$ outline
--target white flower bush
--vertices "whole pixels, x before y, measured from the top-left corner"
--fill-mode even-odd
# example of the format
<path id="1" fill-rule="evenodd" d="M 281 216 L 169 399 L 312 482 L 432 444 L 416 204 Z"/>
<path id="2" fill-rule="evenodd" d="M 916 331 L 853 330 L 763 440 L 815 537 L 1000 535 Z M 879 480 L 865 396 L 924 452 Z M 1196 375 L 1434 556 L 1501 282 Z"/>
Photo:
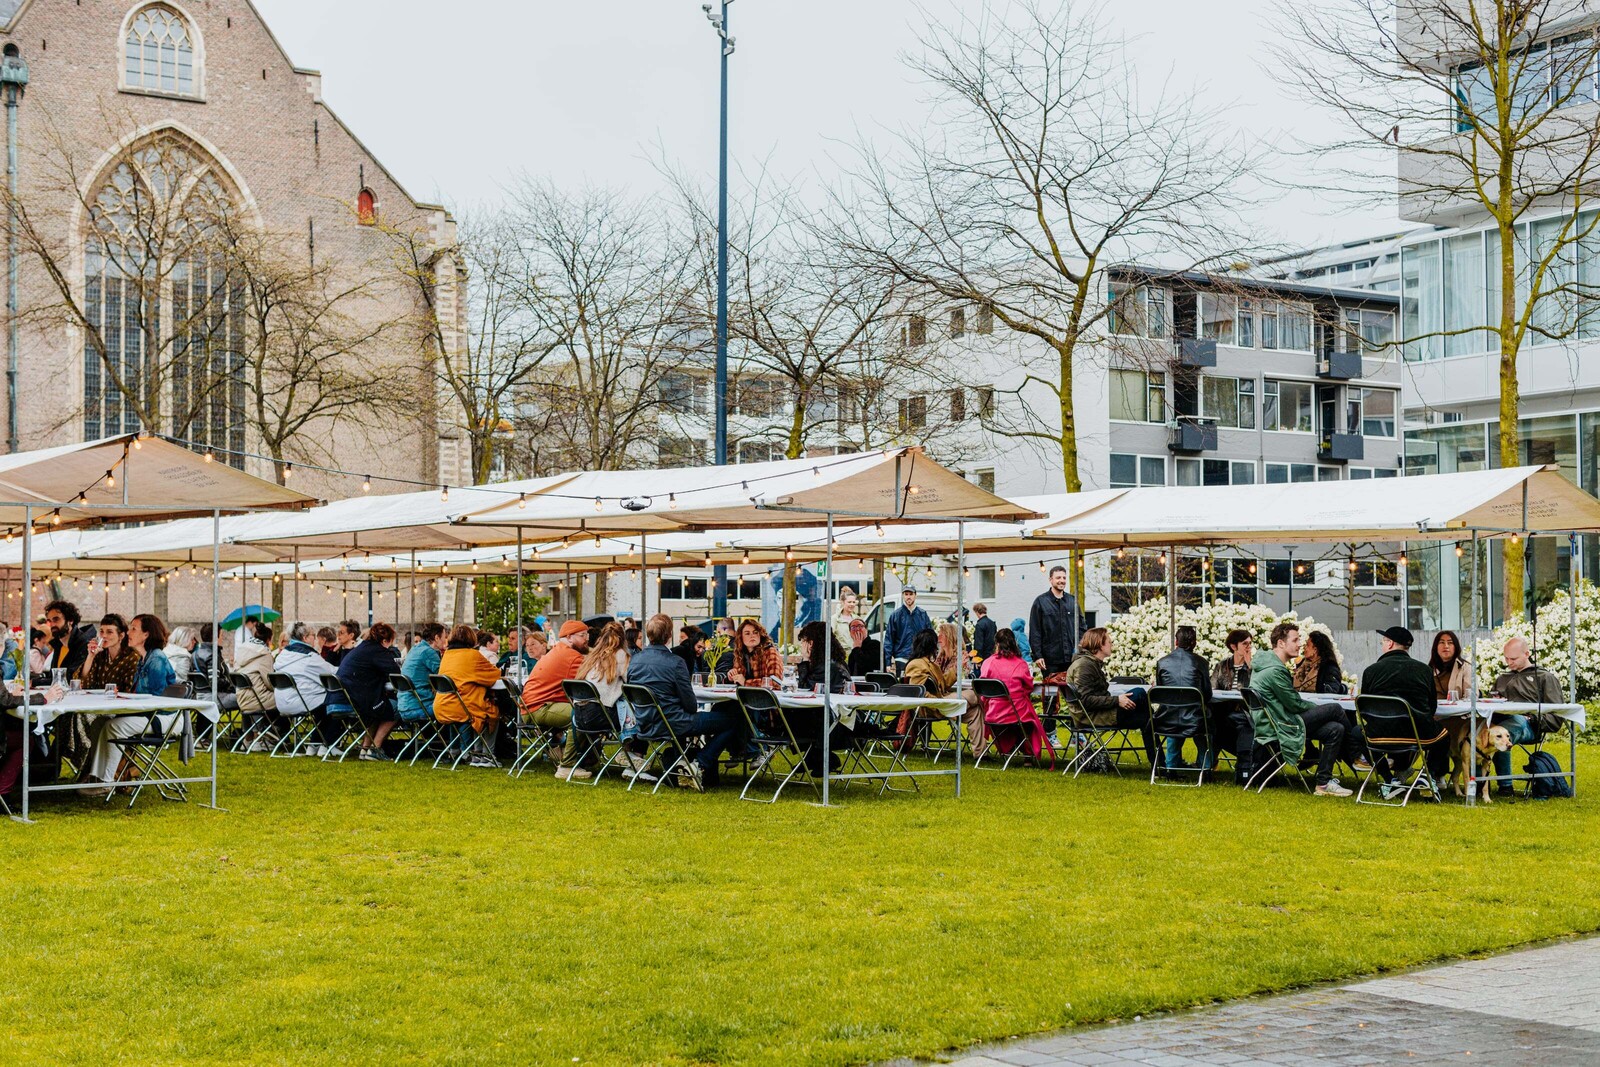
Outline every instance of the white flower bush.
<path id="1" fill-rule="evenodd" d="M 1226 637 L 1231 630 L 1241 629 L 1251 633 L 1256 649 L 1265 649 L 1271 629 L 1281 621 L 1294 621 L 1300 625 L 1302 635 L 1314 631 L 1330 633 L 1329 629 L 1310 617 L 1291 612 L 1280 614 L 1265 606 L 1219 601 L 1194 609 L 1179 607 L 1176 612 L 1176 624 L 1194 626 L 1197 632 L 1196 652 L 1213 665 L 1227 654 Z M 1107 627 L 1113 639 L 1113 652 L 1106 664 L 1107 675 L 1153 678 L 1156 661 L 1172 650 L 1169 607 L 1166 597 L 1156 597 L 1115 618 Z"/>
<path id="2" fill-rule="evenodd" d="M 1567 590 L 1556 591 L 1550 601 L 1537 609 L 1537 637 L 1534 658 L 1536 664 L 1556 674 L 1564 693 L 1568 687 L 1571 625 L 1571 603 Z M 1580 585 L 1577 598 L 1577 687 L 1579 701 L 1600 698 L 1600 590 L 1585 580 Z M 1495 629 L 1492 636 L 1478 640 L 1475 661 L 1480 690 L 1486 692 L 1504 668 L 1503 645 L 1513 637 L 1521 637 L 1535 644 L 1535 629 L 1525 617 L 1505 622 Z"/>

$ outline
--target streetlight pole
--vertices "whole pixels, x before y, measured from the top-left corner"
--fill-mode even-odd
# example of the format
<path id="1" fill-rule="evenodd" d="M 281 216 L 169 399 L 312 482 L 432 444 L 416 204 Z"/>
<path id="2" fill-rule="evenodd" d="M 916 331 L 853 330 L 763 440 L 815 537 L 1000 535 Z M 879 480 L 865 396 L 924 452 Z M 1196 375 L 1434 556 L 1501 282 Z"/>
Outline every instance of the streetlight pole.
<path id="1" fill-rule="evenodd" d="M 716 32 L 720 42 L 720 127 L 718 217 L 715 399 L 715 463 L 722 466 L 728 463 L 727 415 L 728 411 L 728 112 L 729 58 L 735 51 L 736 41 L 729 33 L 729 8 L 733 0 L 721 0 L 719 16 L 711 3 L 702 3 L 702 10 Z M 727 616 L 727 567 L 719 564 L 713 571 L 714 591 L 711 614 L 719 618 Z"/>

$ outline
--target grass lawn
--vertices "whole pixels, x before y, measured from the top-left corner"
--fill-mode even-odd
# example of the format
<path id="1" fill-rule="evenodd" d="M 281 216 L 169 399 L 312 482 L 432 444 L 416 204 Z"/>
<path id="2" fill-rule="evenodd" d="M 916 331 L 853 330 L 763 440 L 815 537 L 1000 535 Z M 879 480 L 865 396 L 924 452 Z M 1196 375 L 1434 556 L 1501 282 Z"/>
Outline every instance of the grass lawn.
<path id="1" fill-rule="evenodd" d="M 1590 776 L 1576 801 L 1382 809 L 1279 790 L 1259 798 L 1225 786 L 1188 790 L 1026 771 L 977 773 L 959 803 L 942 783 L 920 798 L 849 795 L 831 811 L 788 797 L 774 808 L 738 802 L 735 793 L 639 795 L 499 773 L 255 758 L 224 758 L 223 814 L 144 798 L 132 813 L 79 800 L 46 802 L 35 827 L 0 822 L 1 1062 L 258 1064 L 347 1063 L 858 1063 L 1398 967 L 1600 927 L 1600 802 Z"/>

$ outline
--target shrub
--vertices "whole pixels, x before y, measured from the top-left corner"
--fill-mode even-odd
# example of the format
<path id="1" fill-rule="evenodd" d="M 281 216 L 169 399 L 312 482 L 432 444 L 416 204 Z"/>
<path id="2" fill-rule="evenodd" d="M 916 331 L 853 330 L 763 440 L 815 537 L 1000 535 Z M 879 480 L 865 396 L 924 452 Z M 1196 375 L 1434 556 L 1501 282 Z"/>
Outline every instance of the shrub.
<path id="1" fill-rule="evenodd" d="M 1567 591 L 1562 589 L 1536 611 L 1537 630 L 1524 618 L 1510 620 L 1495 629 L 1492 636 L 1478 641 L 1475 660 L 1480 687 L 1484 692 L 1504 669 L 1503 645 L 1512 637 L 1521 637 L 1533 643 L 1537 636 L 1534 659 L 1537 664 L 1553 672 L 1560 681 L 1563 691 L 1567 690 L 1569 675 L 1569 638 L 1571 634 L 1571 600 Z M 1591 582 L 1580 582 L 1577 599 L 1577 687 L 1579 701 L 1600 698 L 1600 592 Z"/>
<path id="2" fill-rule="evenodd" d="M 1231 630 L 1242 629 L 1251 633 L 1257 650 L 1264 649 L 1271 629 L 1281 621 L 1297 621 L 1303 633 L 1314 631 L 1329 633 L 1328 628 L 1310 617 L 1291 612 L 1280 614 L 1265 606 L 1219 601 L 1194 609 L 1179 607 L 1176 612 L 1176 625 L 1193 625 L 1197 632 L 1196 652 L 1213 665 L 1227 654 L 1226 637 Z M 1108 627 L 1113 640 L 1113 652 L 1105 667 L 1108 675 L 1153 678 L 1156 661 L 1172 649 L 1169 625 L 1169 606 L 1165 597 L 1158 597 L 1141 604 L 1113 620 Z"/>

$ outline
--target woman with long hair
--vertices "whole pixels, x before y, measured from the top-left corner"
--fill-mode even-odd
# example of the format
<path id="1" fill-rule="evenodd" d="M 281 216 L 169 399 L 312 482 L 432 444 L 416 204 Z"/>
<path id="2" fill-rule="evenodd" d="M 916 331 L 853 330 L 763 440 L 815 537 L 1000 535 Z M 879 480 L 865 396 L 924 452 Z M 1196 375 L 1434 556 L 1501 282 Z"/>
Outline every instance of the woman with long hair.
<path id="1" fill-rule="evenodd" d="M 647 751 L 646 743 L 638 739 L 639 729 L 637 719 L 631 706 L 623 696 L 622 687 L 626 681 L 630 658 L 627 633 L 621 623 L 613 621 L 602 627 L 597 638 L 577 668 L 577 678 L 593 684 L 603 705 L 614 713 L 627 764 L 622 771 L 624 778 L 638 777 L 641 781 L 655 781 L 655 777 L 647 772 L 643 753 Z"/>
<path id="2" fill-rule="evenodd" d="M 177 682 L 177 677 L 164 651 L 167 643 L 168 631 L 164 623 L 153 614 L 137 614 L 130 621 L 127 636 L 128 646 L 140 655 L 140 659 L 132 692 L 154 696 L 162 696 L 167 688 Z"/>
<path id="3" fill-rule="evenodd" d="M 1434 677 L 1436 693 L 1441 701 L 1453 694 L 1459 699 L 1468 698 L 1474 683 L 1473 669 L 1462 653 L 1461 643 L 1456 633 L 1450 630 L 1441 630 L 1433 641 L 1429 662 Z"/>
<path id="4" fill-rule="evenodd" d="M 953 622 L 945 621 L 937 624 L 937 661 L 942 670 L 952 681 L 956 678 L 959 654 L 957 627 Z"/>
<path id="5" fill-rule="evenodd" d="M 1334 646 L 1327 634 L 1319 631 L 1310 631 L 1307 635 L 1306 645 L 1299 662 L 1293 670 L 1294 687 L 1300 692 L 1318 694 L 1344 694 L 1346 690 L 1342 676 L 1341 666 Z"/>
<path id="6" fill-rule="evenodd" d="M 1034 681 L 1032 667 L 1022 656 L 1014 634 L 1009 629 L 996 631 L 996 650 L 980 667 L 980 677 L 1002 681 L 1008 690 L 1008 699 L 989 699 L 984 714 L 985 729 L 994 735 L 994 743 L 999 746 L 1020 743 L 1031 757 L 1037 759 L 1047 747 L 1054 761 L 1054 747 L 1033 703 Z M 990 729 L 995 726 L 1014 727 L 1021 732 L 1020 742 L 1016 741 L 1014 731 Z"/>
<path id="7" fill-rule="evenodd" d="M 134 676 L 126 691 L 159 697 L 177 679 L 164 653 L 168 630 L 160 619 L 150 614 L 138 614 L 123 627 L 115 625 L 122 621 L 120 616 L 106 616 L 101 623 L 102 645 L 91 665 L 102 656 L 110 656 L 112 664 L 122 663 L 133 656 Z M 118 779 L 123 765 L 123 751 L 112 741 L 137 736 L 146 730 L 150 720 L 141 715 L 101 717 L 91 729 L 92 747 L 81 778 L 88 785 L 79 791 L 82 795 L 103 797 Z M 163 731 L 171 731 L 179 714 L 175 713 L 154 716 Z"/>
<path id="8" fill-rule="evenodd" d="M 737 632 L 733 654 L 733 665 L 728 678 L 735 685 L 778 689 L 781 685 L 783 670 L 782 659 L 775 645 L 762 625 L 753 619 L 748 619 L 741 623 Z"/>
<path id="9" fill-rule="evenodd" d="M 850 629 L 851 622 L 857 619 L 859 600 L 855 589 L 849 586 L 844 586 L 838 591 L 837 606 L 833 620 L 833 627 L 835 635 L 844 647 L 849 648 L 851 644 Z"/>

